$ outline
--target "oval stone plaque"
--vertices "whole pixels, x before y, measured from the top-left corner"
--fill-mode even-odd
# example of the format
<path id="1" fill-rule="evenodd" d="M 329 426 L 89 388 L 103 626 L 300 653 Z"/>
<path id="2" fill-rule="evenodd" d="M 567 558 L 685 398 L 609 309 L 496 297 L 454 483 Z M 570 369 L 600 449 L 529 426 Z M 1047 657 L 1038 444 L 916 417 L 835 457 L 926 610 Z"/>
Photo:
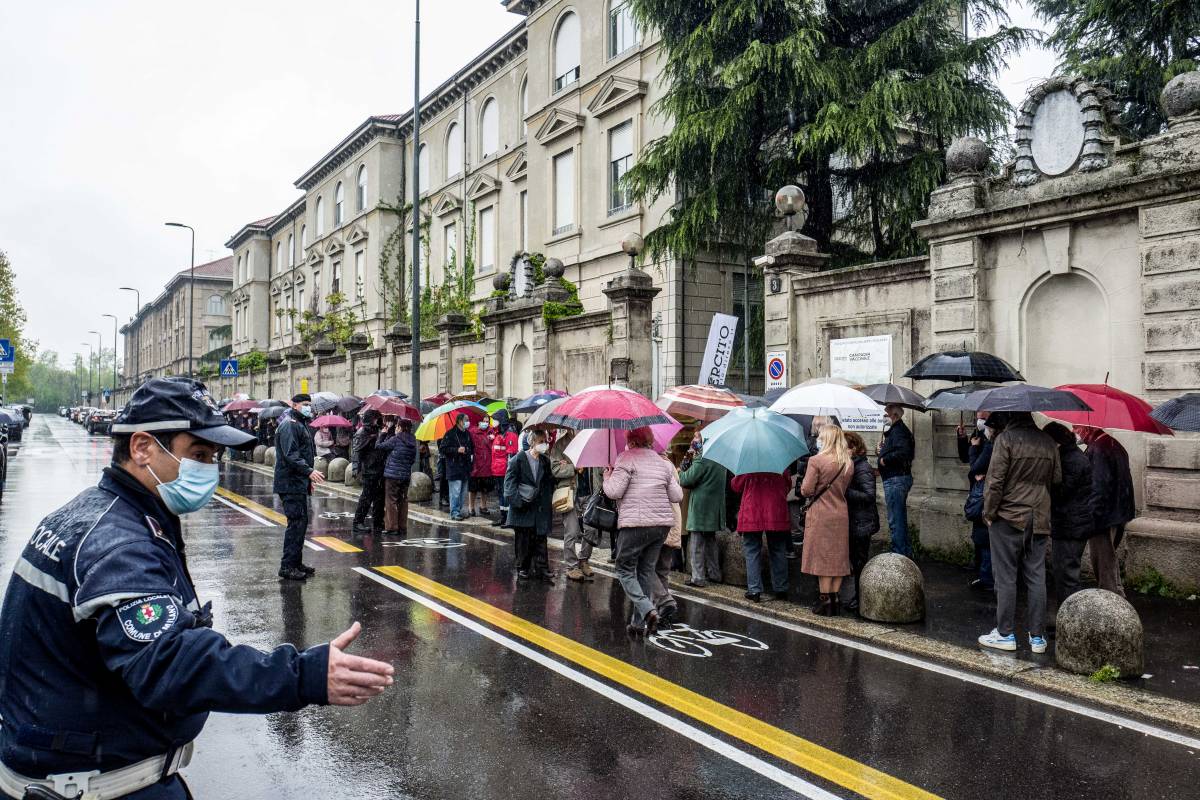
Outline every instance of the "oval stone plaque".
<path id="1" fill-rule="evenodd" d="M 1064 89 L 1045 95 L 1033 117 L 1031 150 L 1037 168 L 1044 174 L 1052 176 L 1062 174 L 1071 168 L 1078 159 L 1085 140 L 1084 116 L 1082 109 L 1072 93 Z"/>

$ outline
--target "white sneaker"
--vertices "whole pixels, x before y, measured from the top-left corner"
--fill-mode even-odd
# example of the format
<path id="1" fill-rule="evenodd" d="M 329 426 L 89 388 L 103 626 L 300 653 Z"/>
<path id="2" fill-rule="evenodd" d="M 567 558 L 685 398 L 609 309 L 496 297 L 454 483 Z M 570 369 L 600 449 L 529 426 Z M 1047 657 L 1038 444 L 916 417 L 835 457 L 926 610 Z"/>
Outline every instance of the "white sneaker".
<path id="1" fill-rule="evenodd" d="M 978 637 L 978 642 L 981 646 L 1002 651 L 1015 651 L 1017 648 L 1015 634 L 1010 634 L 1006 636 L 1000 635 L 997 629 L 993 629 L 990 633 Z"/>
<path id="2" fill-rule="evenodd" d="M 1047 648 L 1047 643 L 1044 637 L 1040 636 L 1029 635 L 1029 642 L 1032 652 L 1036 654 L 1044 654 Z"/>

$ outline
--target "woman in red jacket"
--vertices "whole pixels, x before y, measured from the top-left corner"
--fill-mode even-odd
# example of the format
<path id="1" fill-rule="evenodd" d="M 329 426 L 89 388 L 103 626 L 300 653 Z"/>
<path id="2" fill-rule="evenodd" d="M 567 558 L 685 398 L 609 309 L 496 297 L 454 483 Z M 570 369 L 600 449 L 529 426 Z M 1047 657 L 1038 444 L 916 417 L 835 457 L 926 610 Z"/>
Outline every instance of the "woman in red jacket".
<path id="1" fill-rule="evenodd" d="M 773 595 L 778 599 L 786 599 L 788 595 L 788 562 L 787 558 L 791 527 L 791 519 L 787 504 L 787 497 L 791 484 L 790 471 L 782 474 L 766 473 L 753 473 L 734 477 L 731 488 L 742 495 L 738 518 L 738 531 L 742 536 L 746 564 L 747 582 L 746 597 L 755 602 L 760 602 L 763 588 L 761 559 L 764 533 L 766 538 Z"/>
<path id="2" fill-rule="evenodd" d="M 468 516 L 488 516 L 487 499 L 494 486 L 492 455 L 492 446 L 496 437 L 490 430 L 490 420 L 484 419 L 471 431 L 474 453 L 469 483 L 468 506 Z"/>
<path id="3" fill-rule="evenodd" d="M 508 509 L 508 504 L 504 495 L 503 485 L 509 459 L 519 452 L 519 445 L 514 423 L 511 422 L 503 428 L 504 432 L 496 435 L 492 441 L 491 450 L 492 457 L 491 465 L 493 477 L 497 478 L 498 501 L 500 510 L 500 525 L 504 524 Z"/>

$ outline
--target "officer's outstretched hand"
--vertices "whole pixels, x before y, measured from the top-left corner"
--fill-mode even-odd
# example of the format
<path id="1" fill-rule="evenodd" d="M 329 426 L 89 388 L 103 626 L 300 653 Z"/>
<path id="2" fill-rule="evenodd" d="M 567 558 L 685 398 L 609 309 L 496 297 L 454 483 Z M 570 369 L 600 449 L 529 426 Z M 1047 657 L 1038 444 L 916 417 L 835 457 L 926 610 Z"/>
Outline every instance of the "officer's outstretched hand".
<path id="1" fill-rule="evenodd" d="M 331 705 L 356 706 L 383 692 L 385 688 L 393 683 L 394 668 L 385 662 L 346 654 L 344 650 L 349 647 L 361 632 L 360 622 L 354 622 L 352 627 L 330 642 L 327 684 L 327 700 Z"/>

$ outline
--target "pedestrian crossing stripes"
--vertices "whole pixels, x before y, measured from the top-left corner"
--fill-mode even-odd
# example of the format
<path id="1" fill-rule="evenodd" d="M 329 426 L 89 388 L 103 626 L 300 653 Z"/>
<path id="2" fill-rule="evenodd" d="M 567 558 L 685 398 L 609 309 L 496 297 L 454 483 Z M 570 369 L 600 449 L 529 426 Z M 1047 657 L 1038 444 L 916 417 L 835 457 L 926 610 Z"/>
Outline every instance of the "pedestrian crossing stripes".
<path id="1" fill-rule="evenodd" d="M 356 546 L 335 537 L 329 536 L 316 536 L 311 537 L 313 541 L 328 548 L 337 552 L 346 553 L 352 553 L 363 552 L 362 548 Z"/>

